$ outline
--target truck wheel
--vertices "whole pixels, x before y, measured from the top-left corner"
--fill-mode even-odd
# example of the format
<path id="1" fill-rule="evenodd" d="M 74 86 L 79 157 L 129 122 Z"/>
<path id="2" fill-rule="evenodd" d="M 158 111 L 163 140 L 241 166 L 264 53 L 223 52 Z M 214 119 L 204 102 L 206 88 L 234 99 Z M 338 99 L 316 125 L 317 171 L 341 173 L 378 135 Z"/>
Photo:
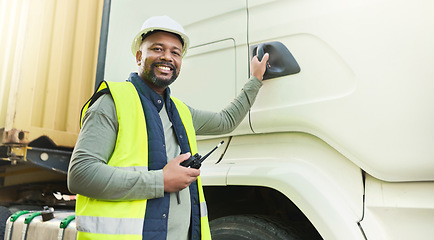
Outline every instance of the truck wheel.
<path id="1" fill-rule="evenodd" d="M 296 234 L 295 230 L 280 226 L 279 222 L 267 217 L 243 215 L 238 215 L 234 216 L 229 216 L 216 219 L 210 222 L 211 234 L 213 240 L 295 240 L 302 239 Z"/>
<path id="2" fill-rule="evenodd" d="M 4 239 L 4 235 L 6 228 L 6 222 L 7 220 L 11 214 L 10 210 L 7 208 L 3 206 L 0 206 L 0 239 Z"/>

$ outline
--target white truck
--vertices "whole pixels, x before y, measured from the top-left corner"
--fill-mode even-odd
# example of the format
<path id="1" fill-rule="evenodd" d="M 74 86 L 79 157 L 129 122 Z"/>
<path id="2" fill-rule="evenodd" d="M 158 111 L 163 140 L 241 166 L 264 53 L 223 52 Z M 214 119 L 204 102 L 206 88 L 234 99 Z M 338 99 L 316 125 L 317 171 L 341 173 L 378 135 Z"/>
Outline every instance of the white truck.
<path id="1" fill-rule="evenodd" d="M 227 236 L 266 236 L 289 231 L 303 239 L 432 239 L 434 232 L 434 97 L 434 17 L 431 12 L 434 7 L 433 1 L 351 0 L 310 0 L 166 1 L 158 3 L 112 0 L 105 75 L 105 80 L 118 81 L 125 79 L 129 71 L 135 71 L 134 60 L 128 50 L 130 42 L 142 22 L 151 15 L 168 15 L 183 24 L 191 40 L 192 46 L 184 59 L 180 76 L 172 88 L 173 94 L 193 107 L 218 111 L 234 98 L 249 76 L 249 60 L 260 49 L 270 53 L 270 67 L 267 71 L 268 76 L 248 116 L 236 130 L 228 135 L 199 137 L 199 152 L 205 153 L 223 139 L 228 144 L 205 161 L 202 171 L 214 239 L 231 239 Z M 295 61 L 286 61 L 287 51 L 280 48 L 285 46 Z"/>
<path id="2" fill-rule="evenodd" d="M 123 81 L 137 68 L 130 51 L 131 42 L 144 20 L 153 15 L 168 15 L 182 24 L 190 38 L 192 46 L 184 58 L 180 76 L 171 88 L 174 95 L 195 108 L 218 111 L 234 98 L 249 76 L 249 61 L 255 55 L 267 52 L 271 55 L 266 79 L 248 116 L 235 131 L 227 135 L 198 137 L 199 153 L 205 154 L 223 139 L 226 143 L 206 160 L 201 169 L 211 224 L 213 239 L 366 239 L 371 240 L 432 239 L 434 235 L 434 97 L 434 43 L 434 2 L 427 0 L 404 1 L 400 0 L 228 0 L 212 1 L 196 0 L 182 1 L 168 0 L 164 1 L 113 0 L 104 2 L 103 26 L 101 36 L 99 55 L 105 57 L 98 64 L 97 81 Z"/>

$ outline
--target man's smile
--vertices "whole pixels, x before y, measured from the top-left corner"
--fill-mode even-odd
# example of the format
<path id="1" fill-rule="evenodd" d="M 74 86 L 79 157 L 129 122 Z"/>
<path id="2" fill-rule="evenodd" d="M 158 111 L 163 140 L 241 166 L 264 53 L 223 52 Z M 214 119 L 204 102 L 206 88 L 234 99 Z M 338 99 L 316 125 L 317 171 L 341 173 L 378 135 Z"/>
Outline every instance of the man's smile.
<path id="1" fill-rule="evenodd" d="M 177 69 L 171 64 L 155 63 L 153 64 L 152 64 L 160 73 L 165 74 L 169 74 L 173 73 L 174 69 Z"/>
<path id="2" fill-rule="evenodd" d="M 157 65 L 157 69 L 158 68 L 163 71 L 170 71 L 173 69 L 171 67 L 163 65 Z"/>

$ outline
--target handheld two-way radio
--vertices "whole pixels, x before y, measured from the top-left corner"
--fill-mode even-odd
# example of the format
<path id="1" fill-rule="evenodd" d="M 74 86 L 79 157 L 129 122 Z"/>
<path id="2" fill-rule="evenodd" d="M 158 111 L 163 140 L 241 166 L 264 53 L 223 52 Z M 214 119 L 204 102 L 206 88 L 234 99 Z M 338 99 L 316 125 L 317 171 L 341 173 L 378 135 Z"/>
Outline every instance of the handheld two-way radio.
<path id="1" fill-rule="evenodd" d="M 201 167 L 201 163 L 212 153 L 225 142 L 223 141 L 221 141 L 217 146 L 204 156 L 203 157 L 197 153 L 195 155 L 191 156 L 190 157 L 190 158 L 180 163 L 181 166 L 193 168 L 198 169 Z"/>

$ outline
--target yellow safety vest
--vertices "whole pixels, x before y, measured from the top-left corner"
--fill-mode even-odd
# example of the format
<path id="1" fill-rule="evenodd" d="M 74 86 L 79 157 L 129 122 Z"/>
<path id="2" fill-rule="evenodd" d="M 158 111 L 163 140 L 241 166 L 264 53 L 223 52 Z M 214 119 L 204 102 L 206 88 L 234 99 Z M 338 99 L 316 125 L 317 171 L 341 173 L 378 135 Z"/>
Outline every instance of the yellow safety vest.
<path id="1" fill-rule="evenodd" d="M 77 240 L 141 240 L 147 200 L 123 201 L 104 201 L 86 197 L 81 195 L 77 195 L 76 208 Z M 137 149 L 148 149 L 146 124 L 142 106 L 137 92 L 133 84 L 129 82 L 103 82 L 100 86 L 97 92 L 107 88 L 114 99 L 119 126 L 115 149 L 108 162 L 108 165 L 132 171 L 148 171 L 148 157 L 146 151 L 137 151 Z M 192 154 L 197 153 L 197 148 L 195 132 L 190 111 L 186 105 L 178 99 L 171 97 L 179 113 L 187 134 Z M 197 180 L 200 205 L 201 233 L 201 239 L 206 240 L 211 239 L 206 205 L 200 175 Z M 90 100 L 83 106 L 82 117 L 89 106 Z"/>

